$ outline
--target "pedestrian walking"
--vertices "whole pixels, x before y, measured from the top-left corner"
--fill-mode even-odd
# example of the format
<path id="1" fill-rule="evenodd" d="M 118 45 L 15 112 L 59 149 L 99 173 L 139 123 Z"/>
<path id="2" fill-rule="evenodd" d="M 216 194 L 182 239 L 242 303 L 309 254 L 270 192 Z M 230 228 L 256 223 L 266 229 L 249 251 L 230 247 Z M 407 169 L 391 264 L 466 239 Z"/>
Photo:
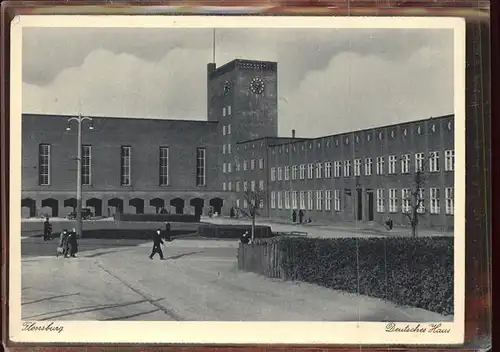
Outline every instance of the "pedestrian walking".
<path id="1" fill-rule="evenodd" d="M 73 258 L 76 257 L 76 253 L 78 253 L 78 243 L 76 229 L 71 229 L 73 230 L 69 233 L 68 240 L 68 252 L 69 256 Z"/>
<path id="2" fill-rule="evenodd" d="M 165 240 L 169 242 L 172 241 L 171 236 L 171 224 L 167 221 L 165 225 L 165 234 L 164 236 Z"/>
<path id="3" fill-rule="evenodd" d="M 293 223 L 296 223 L 297 218 L 297 214 L 295 210 L 293 210 L 292 215 L 292 219 Z"/>
<path id="4" fill-rule="evenodd" d="M 249 231 L 245 231 L 240 238 L 241 243 L 245 244 L 249 244 L 251 240 L 251 235 L 250 237 Z"/>
<path id="5" fill-rule="evenodd" d="M 151 253 L 149 257 L 151 259 L 153 259 L 154 255 L 158 253 L 160 256 L 160 260 L 164 260 L 163 252 L 161 248 L 161 246 L 164 242 L 162 241 L 161 234 L 161 229 L 158 229 L 155 234 L 153 238 L 153 248 Z"/>
<path id="6" fill-rule="evenodd" d="M 51 240 L 52 238 L 52 225 L 49 220 L 49 216 L 48 218 L 47 216 L 44 222 L 44 233 L 43 238 L 46 242 L 46 240 Z"/>
<path id="7" fill-rule="evenodd" d="M 299 223 L 301 223 L 302 225 L 303 221 L 304 213 L 302 209 L 300 209 L 299 212 Z"/>
<path id="8" fill-rule="evenodd" d="M 393 222 L 392 218 L 389 217 L 385 223 L 386 228 L 388 231 L 392 230 L 393 226 Z"/>
<path id="9" fill-rule="evenodd" d="M 57 250 L 57 256 L 62 255 L 65 257 L 69 256 L 68 255 L 68 238 L 69 234 L 67 230 L 68 229 L 63 229 L 63 230 L 60 234 L 58 247 Z"/>

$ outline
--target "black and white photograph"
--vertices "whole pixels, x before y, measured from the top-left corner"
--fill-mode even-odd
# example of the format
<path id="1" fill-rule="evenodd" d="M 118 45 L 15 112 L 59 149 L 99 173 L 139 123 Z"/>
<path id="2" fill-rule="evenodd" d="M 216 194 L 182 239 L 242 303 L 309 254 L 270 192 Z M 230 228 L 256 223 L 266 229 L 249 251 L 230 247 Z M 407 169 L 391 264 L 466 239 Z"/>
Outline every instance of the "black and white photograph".
<path id="1" fill-rule="evenodd" d="M 11 337 L 12 341 L 207 343 L 456 343 L 463 342 L 465 227 L 465 24 L 456 18 L 362 18 L 170 16 L 128 17 L 21 16 L 14 27 L 12 81 L 10 220 L 11 272 Z"/>

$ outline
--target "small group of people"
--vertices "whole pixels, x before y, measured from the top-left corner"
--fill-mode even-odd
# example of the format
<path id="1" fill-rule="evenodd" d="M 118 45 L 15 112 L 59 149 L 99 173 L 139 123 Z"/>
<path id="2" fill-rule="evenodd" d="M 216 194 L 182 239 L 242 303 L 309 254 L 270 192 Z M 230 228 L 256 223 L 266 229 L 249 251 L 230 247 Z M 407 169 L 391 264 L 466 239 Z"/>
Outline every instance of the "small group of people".
<path id="1" fill-rule="evenodd" d="M 312 221 L 313 220 L 309 217 L 308 219 L 304 221 L 305 212 L 301 209 L 299 209 L 298 215 L 298 219 L 300 224 L 305 223 L 311 223 Z M 296 223 L 297 221 L 297 213 L 294 209 L 293 211 L 292 214 L 292 219 L 293 223 Z"/>
<path id="2" fill-rule="evenodd" d="M 64 256 L 64 258 L 72 257 L 72 258 L 76 257 L 76 253 L 78 252 L 78 242 L 76 230 L 74 228 L 69 232 L 66 228 L 61 232 L 57 252 L 58 257 L 60 254 Z"/>
<path id="3" fill-rule="evenodd" d="M 167 221 L 165 228 L 165 230 L 159 229 L 157 229 L 153 237 L 153 246 L 152 251 L 149 257 L 151 260 L 157 254 L 159 254 L 160 258 L 160 260 L 165 260 L 162 249 L 162 245 L 164 244 L 164 240 L 168 242 L 172 241 L 171 232 L 171 224 Z"/>

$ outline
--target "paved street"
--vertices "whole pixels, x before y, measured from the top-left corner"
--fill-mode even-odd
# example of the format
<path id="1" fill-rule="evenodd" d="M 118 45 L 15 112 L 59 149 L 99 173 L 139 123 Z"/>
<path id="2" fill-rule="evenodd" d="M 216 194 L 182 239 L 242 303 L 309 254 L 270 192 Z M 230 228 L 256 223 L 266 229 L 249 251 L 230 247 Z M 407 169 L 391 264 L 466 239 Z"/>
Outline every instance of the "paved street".
<path id="1" fill-rule="evenodd" d="M 22 319 L 40 320 L 199 320 L 248 321 L 302 320 L 319 321 L 414 321 L 447 320 L 440 315 L 419 309 L 402 308 L 378 299 L 339 292 L 309 284 L 269 279 L 252 273 L 238 272 L 236 265 L 236 241 L 180 239 L 167 244 L 164 250 L 166 261 L 148 259 L 152 243 L 135 240 L 111 240 L 81 239 L 79 257 L 72 259 L 55 258 L 56 241 L 46 242 L 39 238 L 27 238 L 22 241 Z"/>

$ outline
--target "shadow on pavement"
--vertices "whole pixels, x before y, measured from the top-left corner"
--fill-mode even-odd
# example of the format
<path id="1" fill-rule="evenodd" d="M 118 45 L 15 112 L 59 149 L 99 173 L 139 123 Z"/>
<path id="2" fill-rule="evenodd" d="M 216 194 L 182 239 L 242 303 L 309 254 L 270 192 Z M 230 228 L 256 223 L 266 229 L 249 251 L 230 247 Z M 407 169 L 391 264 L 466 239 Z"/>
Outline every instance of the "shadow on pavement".
<path id="1" fill-rule="evenodd" d="M 168 257 L 165 259 L 170 260 L 174 260 L 179 259 L 183 257 L 198 254 L 206 252 L 204 251 L 198 251 L 196 252 L 192 252 L 180 254 L 175 256 Z"/>

